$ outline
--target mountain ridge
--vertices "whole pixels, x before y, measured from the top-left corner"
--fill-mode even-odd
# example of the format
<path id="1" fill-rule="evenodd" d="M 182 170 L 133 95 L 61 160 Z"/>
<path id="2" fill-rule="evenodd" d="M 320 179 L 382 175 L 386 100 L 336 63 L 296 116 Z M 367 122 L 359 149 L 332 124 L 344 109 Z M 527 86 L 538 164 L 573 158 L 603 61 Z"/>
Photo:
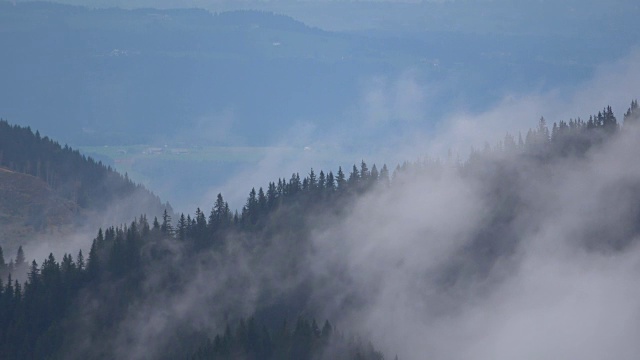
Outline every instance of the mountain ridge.
<path id="1" fill-rule="evenodd" d="M 167 203 L 163 204 L 157 196 L 142 186 L 131 181 L 127 175 L 123 175 L 67 146 L 63 146 L 47 137 L 41 137 L 38 131 L 34 132 L 28 127 L 22 127 L 0 120 L 0 221 L 3 225 L 0 229 L 0 245 L 10 252 L 14 251 L 17 247 L 36 240 L 40 235 L 54 233 L 61 237 L 86 226 L 93 227 L 98 224 L 123 222 L 142 213 L 159 216 L 166 209 L 171 212 L 171 206 Z"/>

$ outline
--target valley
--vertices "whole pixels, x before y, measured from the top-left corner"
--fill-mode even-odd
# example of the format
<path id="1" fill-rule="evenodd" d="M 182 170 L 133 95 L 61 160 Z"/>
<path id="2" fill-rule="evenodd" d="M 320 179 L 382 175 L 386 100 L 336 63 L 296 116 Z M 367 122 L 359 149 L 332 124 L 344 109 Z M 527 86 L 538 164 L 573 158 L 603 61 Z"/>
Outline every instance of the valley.
<path id="1" fill-rule="evenodd" d="M 640 168 L 636 157 L 640 149 L 640 43 L 636 36 L 640 7 L 635 0 L 557 0 L 458 0 L 454 1 L 334 0 L 59 0 L 51 1 L 0 1 L 0 359 L 265 360 L 385 360 L 637 359 L 640 330 Z"/>

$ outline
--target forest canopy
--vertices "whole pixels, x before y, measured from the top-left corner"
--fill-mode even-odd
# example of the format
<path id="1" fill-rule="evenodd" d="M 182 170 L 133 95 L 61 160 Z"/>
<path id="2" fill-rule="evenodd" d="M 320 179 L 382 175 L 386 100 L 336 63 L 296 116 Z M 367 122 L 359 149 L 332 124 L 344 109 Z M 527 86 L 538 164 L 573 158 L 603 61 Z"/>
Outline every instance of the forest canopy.
<path id="1" fill-rule="evenodd" d="M 22 248 L 8 262 L 0 249 L 0 357 L 20 359 L 40 358 L 345 359 L 417 358 L 421 354 L 440 359 L 444 350 L 461 355 L 454 346 L 430 340 L 418 341 L 424 334 L 436 337 L 445 315 L 453 319 L 480 305 L 522 272 L 520 260 L 536 258 L 536 247 L 561 246 L 604 262 L 633 250 L 640 231 L 640 174 L 632 159 L 636 153 L 640 110 L 635 99 L 619 123 L 610 106 L 585 120 L 573 119 L 550 124 L 543 118 L 524 134 L 507 134 L 500 143 L 472 152 L 467 160 L 428 159 L 400 164 L 391 171 L 385 164 L 355 163 L 351 169 L 314 170 L 269 182 L 264 188 L 251 189 L 244 207 L 233 211 L 220 193 L 209 211 L 197 208 L 193 214 L 173 214 L 169 208 L 153 219 L 143 214 L 131 222 L 98 230 L 88 253 L 64 254 L 59 260 L 52 254 L 41 262 L 29 261 Z M 16 137 L 0 140 L 3 166 L 42 178 L 67 197 L 83 191 L 86 205 L 103 202 L 106 195 L 93 186 L 116 180 L 122 187 L 113 189 L 113 197 L 137 187 L 112 170 L 29 130 L 13 127 L 14 131 L 37 144 L 33 149 L 20 149 Z M 76 189 L 65 188 L 70 178 L 78 179 Z M 487 309 L 487 324 L 494 320 Z M 50 149 L 38 153 L 38 146 Z"/>

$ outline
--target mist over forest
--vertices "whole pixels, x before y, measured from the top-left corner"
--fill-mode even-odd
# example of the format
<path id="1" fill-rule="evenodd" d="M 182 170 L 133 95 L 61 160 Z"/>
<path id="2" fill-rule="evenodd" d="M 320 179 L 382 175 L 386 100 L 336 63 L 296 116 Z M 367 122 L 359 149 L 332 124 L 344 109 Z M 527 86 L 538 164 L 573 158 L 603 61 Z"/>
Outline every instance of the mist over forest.
<path id="1" fill-rule="evenodd" d="M 0 88 L 1 117 L 18 125 L 29 126 L 100 161 L 148 187 L 182 211 L 210 205 L 218 192 L 227 192 L 235 208 L 242 205 L 246 187 L 254 187 L 284 173 L 302 168 L 347 166 L 364 158 L 390 157 L 394 148 L 416 134 L 432 137 L 458 113 L 483 114 L 499 107 L 506 99 L 545 96 L 569 102 L 571 95 L 589 88 L 602 69 L 625 59 L 633 61 L 638 4 L 630 0 L 613 3 L 560 1 L 550 4 L 533 1 L 506 2 L 324 2 L 320 1 L 143 3 L 94 2 L 69 4 L 0 1 L 0 42 L 10 49 L 0 60 L 0 75 L 6 85 Z M 587 114 L 592 104 L 608 104 L 623 110 L 634 94 L 611 96 L 584 106 L 566 106 L 562 114 L 541 109 L 528 109 L 517 130 L 543 115 L 556 120 Z M 235 178 L 245 177 L 244 171 L 272 161 L 297 166 L 279 167 L 241 188 L 234 185 Z M 395 163 L 427 154 L 418 152 L 383 160 Z M 468 144 L 452 150 L 467 153 Z"/>
<path id="2" fill-rule="evenodd" d="M 632 1 L 599 2 L 475 1 L 132 1 L 99 0 L 80 3 L 72 0 L 56 2 L 0 1 L 0 79 L 0 317 L 0 359 L 480 359 L 636 359 L 639 352 L 640 172 L 636 155 L 640 150 L 640 55 L 634 33 L 640 7 Z"/>

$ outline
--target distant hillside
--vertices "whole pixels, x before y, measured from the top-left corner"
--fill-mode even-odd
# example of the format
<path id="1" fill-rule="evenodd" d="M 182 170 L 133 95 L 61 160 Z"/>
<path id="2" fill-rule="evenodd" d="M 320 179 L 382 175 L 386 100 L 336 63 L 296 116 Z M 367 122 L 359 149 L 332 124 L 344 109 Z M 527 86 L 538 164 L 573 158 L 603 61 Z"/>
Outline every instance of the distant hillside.
<path id="1" fill-rule="evenodd" d="M 42 180 L 34 176 L 11 171 L 0 167 L 0 244 L 13 248 L 20 244 L 15 244 L 17 239 L 24 238 L 30 235 L 35 231 L 41 231 L 46 229 L 50 231 L 59 230 L 72 224 L 80 209 L 75 203 L 57 196 L 51 188 Z"/>
<path id="2" fill-rule="evenodd" d="M 81 145 L 132 144 L 193 139 L 194 134 L 211 143 L 227 143 L 237 138 L 254 143 L 264 143 L 297 120 L 310 114 L 330 118 L 349 103 L 349 94 L 356 95 L 358 81 L 364 74 L 383 71 L 385 64 L 341 60 L 353 58 L 353 44 L 345 36 L 312 29 L 289 17 L 266 12 L 244 11 L 214 14 L 198 9 L 163 10 L 153 9 L 93 9 L 49 3 L 13 3 L 0 1 L 0 42 L 8 51 L 0 60 L 0 77 L 5 85 L 0 90 L 0 116 L 15 122 L 29 119 L 29 124 L 63 141 Z M 231 128 L 216 123 L 225 113 L 237 119 Z"/>
<path id="3" fill-rule="evenodd" d="M 117 223 L 142 213 L 160 215 L 169 204 L 162 204 L 159 198 L 145 188 L 132 182 L 127 176 L 123 176 L 112 169 L 83 155 L 67 146 L 62 146 L 47 137 L 41 137 L 39 132 L 34 133 L 28 128 L 12 125 L 5 121 L 0 121 L 0 225 L 0 246 L 15 247 L 37 233 L 68 229 L 84 225 L 94 226 L 98 223 Z"/>
<path id="4" fill-rule="evenodd" d="M 466 5 L 425 5 L 397 14 L 397 8 L 368 2 L 349 2 L 338 6 L 336 21 L 346 15 L 348 23 L 382 21 L 384 14 L 400 20 L 407 11 L 416 27 L 408 24 L 393 32 L 330 32 L 310 27 L 290 17 L 263 11 L 210 12 L 200 9 L 97 9 L 40 2 L 0 2 L 0 43 L 5 51 L 0 59 L 0 117 L 35 128 L 74 146 L 197 143 L 201 145 L 272 145 L 302 122 L 315 125 L 314 134 L 322 135 L 347 125 L 365 104 L 366 94 L 380 86 L 394 88 L 395 81 L 411 71 L 411 79 L 428 88 L 429 117 L 410 119 L 430 127 L 440 116 L 463 105 L 473 110 L 486 108 L 507 94 L 559 88 L 590 78 L 592 70 L 599 64 L 627 55 L 634 40 L 635 28 L 614 16 L 615 30 L 607 30 L 616 41 L 601 41 L 602 26 L 592 26 L 597 38 L 581 33 L 571 37 L 510 30 L 499 15 L 479 17 L 496 19 L 489 32 L 477 31 L 477 20 L 458 30 L 459 18 L 476 19 L 484 5 L 471 8 Z M 382 135 L 397 131 L 396 126 L 379 130 Z M 589 26 L 603 23 L 595 20 L 587 22 Z M 523 21 L 518 18 L 512 21 L 515 26 Z"/>

